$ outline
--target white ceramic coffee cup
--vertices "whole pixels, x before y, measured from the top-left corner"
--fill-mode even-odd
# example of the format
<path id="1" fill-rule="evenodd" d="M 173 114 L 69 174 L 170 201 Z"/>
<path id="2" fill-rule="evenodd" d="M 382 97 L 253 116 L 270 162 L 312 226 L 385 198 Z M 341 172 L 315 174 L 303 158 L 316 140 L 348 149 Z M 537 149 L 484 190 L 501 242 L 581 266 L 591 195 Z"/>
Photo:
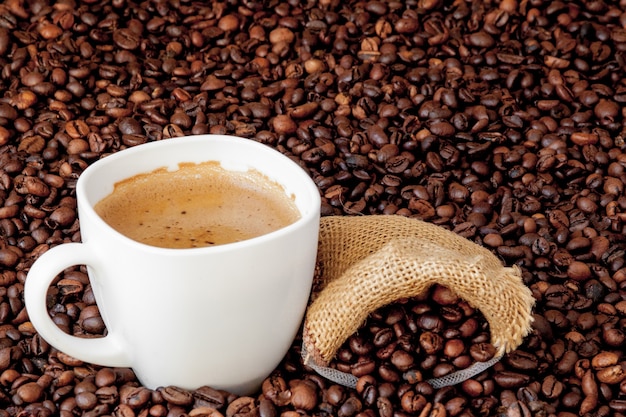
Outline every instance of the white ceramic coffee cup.
<path id="1" fill-rule="evenodd" d="M 319 229 L 320 203 L 319 190 L 304 170 L 288 157 L 269 147 L 249 139 L 220 135 L 199 135 L 153 142 L 117 152 L 92 164 L 79 177 L 76 188 L 82 243 L 68 243 L 51 248 L 32 265 L 25 284 L 25 302 L 31 322 L 43 338 L 57 349 L 78 359 L 95 364 L 113 367 L 131 367 L 142 384 L 151 389 L 171 385 L 192 389 L 205 385 L 239 394 L 252 393 L 276 367 L 289 349 L 301 323 L 310 293 L 315 264 Z M 170 249 L 154 247 L 129 239 L 108 226 L 94 211 L 94 205 L 111 192 L 118 181 L 165 166 L 175 170 L 180 162 L 203 162 L 208 160 L 219 161 L 228 170 L 256 169 L 284 187 L 287 193 L 293 194 L 302 218 L 291 225 L 260 237 L 221 246 L 186 249 Z M 96 301 L 107 329 L 106 336 L 98 338 L 75 337 L 62 331 L 51 319 L 46 306 L 46 294 L 56 275 L 72 265 L 86 265 Z"/>

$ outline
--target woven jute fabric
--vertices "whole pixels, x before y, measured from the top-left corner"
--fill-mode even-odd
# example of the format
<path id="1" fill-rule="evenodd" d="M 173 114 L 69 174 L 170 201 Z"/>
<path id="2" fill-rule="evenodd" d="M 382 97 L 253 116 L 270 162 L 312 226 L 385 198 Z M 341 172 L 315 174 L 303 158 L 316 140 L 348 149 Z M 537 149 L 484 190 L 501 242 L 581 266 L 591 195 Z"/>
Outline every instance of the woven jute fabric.
<path id="1" fill-rule="evenodd" d="M 318 271 L 311 302 L 306 313 L 303 331 L 303 342 L 310 359 L 318 365 L 327 366 L 341 345 L 364 324 L 369 314 L 386 305 L 398 300 L 422 295 L 435 283 L 448 288 L 481 312 L 490 325 L 491 341 L 500 356 L 518 347 L 531 328 L 534 299 L 529 289 L 523 284 L 519 267 L 507 267 L 489 250 L 440 226 L 415 219 L 392 215 L 373 215 L 369 216 L 328 216 L 321 219 L 318 255 Z"/>

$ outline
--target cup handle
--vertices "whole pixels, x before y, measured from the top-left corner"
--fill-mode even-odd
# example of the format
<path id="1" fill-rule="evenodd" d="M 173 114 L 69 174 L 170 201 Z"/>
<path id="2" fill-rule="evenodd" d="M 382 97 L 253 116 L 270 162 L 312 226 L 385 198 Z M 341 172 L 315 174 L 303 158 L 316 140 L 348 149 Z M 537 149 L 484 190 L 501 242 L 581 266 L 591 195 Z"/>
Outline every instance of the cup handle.
<path id="1" fill-rule="evenodd" d="M 84 243 L 67 243 L 52 248 L 40 256 L 31 267 L 26 279 L 24 289 L 24 295 L 26 307 L 31 322 L 39 334 L 50 344 L 61 351 L 77 359 L 94 364 L 113 367 L 131 367 L 130 361 L 123 348 L 123 343 L 114 335 L 110 331 L 106 336 L 99 338 L 84 338 L 70 335 L 61 330 L 52 320 L 47 309 L 46 297 L 48 289 L 56 276 L 70 266 L 83 264 L 95 267 L 98 263 L 89 248 Z"/>

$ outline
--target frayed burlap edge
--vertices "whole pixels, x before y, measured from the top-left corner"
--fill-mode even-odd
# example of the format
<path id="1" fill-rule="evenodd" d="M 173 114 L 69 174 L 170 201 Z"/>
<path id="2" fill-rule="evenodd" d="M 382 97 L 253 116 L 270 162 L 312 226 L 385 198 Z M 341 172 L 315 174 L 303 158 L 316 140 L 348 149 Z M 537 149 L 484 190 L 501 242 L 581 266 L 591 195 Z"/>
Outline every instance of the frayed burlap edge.
<path id="1" fill-rule="evenodd" d="M 504 267 L 499 259 L 487 249 L 441 227 L 418 220 L 397 216 L 329 216 L 321 219 L 318 258 L 320 273 L 315 287 L 320 291 L 314 295 L 305 317 L 303 333 L 303 342 L 310 357 L 317 365 L 326 366 L 333 358 L 340 346 L 361 327 L 371 312 L 400 299 L 423 295 L 434 283 L 446 286 L 471 305 L 481 311 L 490 326 L 491 341 L 500 355 L 515 349 L 531 329 L 534 300 L 530 291 L 522 282 L 519 267 Z"/>

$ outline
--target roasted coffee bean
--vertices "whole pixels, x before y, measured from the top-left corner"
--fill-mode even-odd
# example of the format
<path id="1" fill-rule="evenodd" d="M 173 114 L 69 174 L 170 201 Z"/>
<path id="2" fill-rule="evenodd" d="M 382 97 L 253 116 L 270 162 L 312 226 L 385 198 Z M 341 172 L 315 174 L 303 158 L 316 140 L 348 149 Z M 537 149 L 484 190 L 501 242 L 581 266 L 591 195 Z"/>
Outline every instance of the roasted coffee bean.
<path id="1" fill-rule="evenodd" d="M 290 401 L 291 393 L 288 389 L 287 383 L 283 378 L 279 376 L 274 375 L 265 379 L 262 385 L 262 391 L 264 396 L 271 401 L 277 406 L 281 407 L 287 405 Z"/>
<path id="2" fill-rule="evenodd" d="M 290 401 L 292 406 L 297 409 L 306 410 L 310 410 L 314 409 L 317 404 L 317 396 L 315 388 L 313 385 L 305 382 L 298 382 L 295 386 L 291 388 L 291 397 Z"/>
<path id="3" fill-rule="evenodd" d="M 424 396 L 415 392 L 411 390 L 403 394 L 400 401 L 401 406 L 404 411 L 408 413 L 420 413 L 426 406 L 428 402 Z"/>
<path id="4" fill-rule="evenodd" d="M 140 43 L 140 37 L 135 33 L 131 30 L 126 28 L 121 28 L 113 32 L 112 38 L 116 45 L 121 48 L 129 50 L 133 50 L 139 47 Z"/>
<path id="5" fill-rule="evenodd" d="M 193 402 L 193 395 L 189 391 L 185 390 L 175 387 L 163 387 L 158 390 L 159 394 L 161 395 L 164 400 L 170 403 L 182 406 L 187 406 Z"/>
<path id="6" fill-rule="evenodd" d="M 224 405 L 226 400 L 224 393 L 210 387 L 205 386 L 199 388 L 192 392 L 192 394 L 195 400 L 194 405 L 196 407 L 207 407 L 217 409 L 221 409 Z"/>
<path id="7" fill-rule="evenodd" d="M 225 416 L 229 417 L 240 416 L 251 416 L 255 415 L 258 411 L 258 407 L 254 398 L 242 396 L 236 399 L 229 404 L 226 410 Z"/>
<path id="8" fill-rule="evenodd" d="M 528 382 L 530 378 L 528 375 L 516 372 L 508 371 L 503 371 L 501 372 L 497 372 L 494 377 L 496 384 L 505 389 L 510 388 L 518 388 L 524 385 Z"/>
<path id="9" fill-rule="evenodd" d="M 16 393 L 19 398 L 23 401 L 27 403 L 32 403 L 40 400 L 43 394 L 43 389 L 40 385 L 35 382 L 29 382 L 23 385 L 18 388 Z"/>

